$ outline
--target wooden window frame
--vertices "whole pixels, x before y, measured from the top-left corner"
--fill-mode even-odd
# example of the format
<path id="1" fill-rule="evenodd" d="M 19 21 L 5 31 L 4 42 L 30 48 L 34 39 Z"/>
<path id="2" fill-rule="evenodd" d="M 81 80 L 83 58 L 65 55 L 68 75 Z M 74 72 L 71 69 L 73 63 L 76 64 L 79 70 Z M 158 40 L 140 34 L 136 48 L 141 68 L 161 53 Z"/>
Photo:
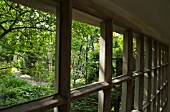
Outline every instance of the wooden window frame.
<path id="1" fill-rule="evenodd" d="M 101 29 L 100 46 L 100 50 L 99 67 L 99 80 L 100 82 L 104 81 L 110 85 L 111 85 L 112 81 L 112 40 L 113 36 L 112 32 L 113 32 L 112 28 L 112 24 L 113 24 L 111 19 L 109 20 L 108 20 L 101 22 Z M 111 108 L 111 86 L 101 91 L 99 91 L 98 98 L 98 112 L 109 112 Z"/>
<path id="2" fill-rule="evenodd" d="M 49 96 L 19 104 L 12 106 L 6 108 L 0 109 L 1 112 L 41 112 L 53 108 L 58 107 L 58 112 L 70 112 L 70 106 L 71 100 L 75 100 L 89 95 L 93 93 L 99 92 L 99 106 L 100 104 L 99 112 L 110 112 L 111 98 L 111 90 L 114 85 L 122 84 L 122 103 L 121 108 L 123 112 L 131 112 L 132 108 L 132 100 L 133 84 L 132 80 L 135 79 L 135 87 L 134 108 L 135 110 L 144 111 L 144 110 L 156 112 L 162 109 L 166 111 L 168 110 L 168 84 L 169 62 L 169 46 L 151 38 L 141 32 L 136 33 L 141 35 L 137 40 L 137 52 L 139 52 L 139 56 L 137 58 L 137 66 L 138 71 L 134 72 L 133 69 L 133 34 L 137 30 L 129 28 L 125 30 L 124 38 L 124 54 L 123 75 L 116 77 L 112 79 L 112 62 L 111 64 L 112 56 L 112 38 L 113 26 L 114 24 L 112 19 L 104 20 L 101 24 L 101 29 L 102 35 L 100 44 L 101 46 L 100 52 L 105 52 L 100 54 L 100 63 L 104 70 L 105 71 L 99 73 L 99 82 L 98 82 L 74 89 L 70 89 L 70 74 L 71 52 L 71 31 L 72 9 L 72 1 L 68 0 L 64 0 L 60 1 L 56 1 L 59 3 L 59 25 L 57 28 L 58 31 L 56 39 L 57 46 L 56 47 L 56 51 L 58 55 L 56 57 L 56 76 L 55 81 L 60 83 L 55 83 L 55 89 L 57 93 Z M 147 102 L 143 105 L 143 90 L 144 86 L 143 81 L 144 74 L 147 73 L 148 75 L 148 82 L 151 82 L 151 71 L 154 76 L 153 94 L 151 91 L 152 83 L 148 83 L 148 91 Z M 148 44 L 147 56 L 148 60 L 148 69 L 144 71 L 144 35 L 147 38 Z M 152 57 L 152 49 L 154 49 L 154 55 Z M 20 0 L 15 0 L 21 2 Z M 151 44 L 153 40 L 153 45 Z M 153 62 L 151 61 L 153 57 Z"/>
<path id="3" fill-rule="evenodd" d="M 143 98 L 144 82 L 144 78 L 143 74 L 144 70 L 144 34 L 139 35 L 141 36 L 137 36 L 136 41 L 137 49 L 136 47 L 137 52 L 136 50 L 137 54 L 136 59 L 136 71 L 140 71 L 141 73 L 141 75 L 137 77 L 135 77 L 135 90 L 134 105 L 134 109 L 137 110 L 142 111 L 143 105 Z"/>
<path id="4" fill-rule="evenodd" d="M 122 112 L 131 112 L 132 98 L 133 85 L 132 85 L 133 69 L 133 31 L 134 30 L 130 29 L 124 34 L 124 46 L 123 50 L 124 48 L 123 64 L 123 74 L 125 74 L 130 77 L 130 79 L 126 81 L 122 82 L 122 94 L 121 109 Z"/>

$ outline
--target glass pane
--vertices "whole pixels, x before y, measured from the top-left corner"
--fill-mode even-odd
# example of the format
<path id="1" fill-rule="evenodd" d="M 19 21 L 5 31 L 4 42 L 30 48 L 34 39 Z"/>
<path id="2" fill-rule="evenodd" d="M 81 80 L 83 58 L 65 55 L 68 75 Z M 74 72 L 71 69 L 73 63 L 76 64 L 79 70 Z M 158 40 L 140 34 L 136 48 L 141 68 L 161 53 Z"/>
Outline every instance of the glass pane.
<path id="1" fill-rule="evenodd" d="M 96 94 L 93 94 L 87 97 L 73 101 L 71 103 L 71 112 L 98 112 L 98 93 L 94 93 Z"/>
<path id="2" fill-rule="evenodd" d="M 113 72 L 112 70 L 113 74 L 112 72 L 112 77 L 116 77 L 124 74 L 122 73 L 123 63 L 123 35 L 115 32 L 113 32 L 113 49 L 112 50 L 113 54 L 112 58 Z"/>
<path id="3" fill-rule="evenodd" d="M 19 103 L 34 99 L 54 93 L 54 77 L 55 65 L 54 61 L 55 59 L 55 55 L 56 21 L 56 16 L 53 14 L 47 13 L 18 4 L 14 3 L 4 0 L 0 0 L 0 14 L 2 14 L 0 20 L 0 24 L 2 27 L 0 30 L 0 108 L 1 108 Z"/>
<path id="4" fill-rule="evenodd" d="M 100 29 L 97 27 L 91 26 L 91 25 L 76 21 L 73 20 L 72 23 L 72 38 L 71 61 L 71 88 L 75 88 L 78 87 L 98 81 L 99 67 L 99 47 Z"/>

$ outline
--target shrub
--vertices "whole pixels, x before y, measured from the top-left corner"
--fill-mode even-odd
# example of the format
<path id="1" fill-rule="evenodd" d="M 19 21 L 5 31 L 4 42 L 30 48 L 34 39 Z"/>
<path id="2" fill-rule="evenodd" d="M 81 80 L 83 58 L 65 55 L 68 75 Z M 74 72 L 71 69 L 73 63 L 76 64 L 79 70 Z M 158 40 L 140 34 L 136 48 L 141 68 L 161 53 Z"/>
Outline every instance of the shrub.
<path id="1" fill-rule="evenodd" d="M 97 112 L 98 110 L 98 100 L 97 99 L 98 95 L 96 94 L 92 95 L 91 95 L 85 98 L 79 99 L 75 101 L 74 100 L 71 104 L 71 112 Z"/>
<path id="2" fill-rule="evenodd" d="M 1 108 L 12 105 L 23 102 L 34 99 L 40 98 L 40 97 L 54 93 L 54 91 L 49 89 L 48 87 L 44 86 L 33 86 L 26 81 L 18 78 L 12 75 L 8 75 L 4 76 L 4 77 L 0 79 L 0 99 L 3 99 L 0 102 L 0 108 Z"/>

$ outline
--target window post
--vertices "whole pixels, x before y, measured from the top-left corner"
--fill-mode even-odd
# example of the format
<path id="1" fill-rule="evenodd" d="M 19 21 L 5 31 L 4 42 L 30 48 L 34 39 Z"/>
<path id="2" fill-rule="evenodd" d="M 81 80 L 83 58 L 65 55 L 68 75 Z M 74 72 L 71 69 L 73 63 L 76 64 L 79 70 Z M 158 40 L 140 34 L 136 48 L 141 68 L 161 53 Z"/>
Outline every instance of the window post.
<path id="1" fill-rule="evenodd" d="M 100 46 L 100 53 L 99 70 L 99 81 L 101 82 L 105 81 L 111 85 L 112 80 L 112 37 L 113 39 L 112 31 L 113 33 L 112 28 L 112 21 L 111 19 L 109 20 L 103 21 L 101 24 L 101 29 Z M 110 87 L 104 90 L 100 91 L 99 92 L 99 97 L 98 95 L 99 101 L 98 105 L 99 111 L 100 112 L 110 112 L 111 108 L 111 86 Z"/>
<path id="2" fill-rule="evenodd" d="M 70 72 L 71 54 L 71 31 L 72 13 L 72 9 L 71 0 L 63 0 L 60 2 L 59 19 L 59 38 L 57 39 L 58 45 L 57 47 L 59 48 L 57 52 L 58 58 L 57 58 L 58 63 L 58 67 L 57 72 L 59 75 L 59 80 L 58 93 L 61 97 L 65 98 L 66 102 L 61 106 L 58 107 L 59 112 L 70 112 Z"/>
<path id="3" fill-rule="evenodd" d="M 157 42 L 155 39 L 154 44 L 154 58 L 153 56 L 154 60 L 154 68 L 155 68 L 153 73 L 154 75 L 154 80 L 153 78 L 154 83 L 153 90 L 153 96 L 155 97 L 153 101 L 153 112 L 156 112 L 157 108 L 156 107 L 157 103 L 156 105 L 157 91 L 157 76 L 158 78 L 157 71 L 157 50 L 158 52 L 157 47 Z"/>
<path id="4" fill-rule="evenodd" d="M 147 97 L 147 101 L 149 104 L 148 108 L 147 106 L 147 111 L 150 112 L 151 110 L 151 102 L 150 104 L 151 96 L 151 80 L 152 66 L 152 38 L 148 37 L 147 40 L 146 45 L 147 43 L 147 56 L 146 54 L 147 62 L 147 67 L 149 71 L 148 74 L 148 83 L 147 87 L 148 85 Z"/>
<path id="5" fill-rule="evenodd" d="M 142 72 L 142 75 L 139 76 L 135 78 L 135 90 L 134 105 L 134 109 L 137 110 L 142 111 L 143 99 L 144 82 L 144 73 L 143 75 L 144 69 L 144 34 L 141 34 L 140 36 L 136 38 L 136 48 L 137 46 L 136 51 L 137 49 L 136 58 L 136 71 L 138 71 Z"/>
<path id="6" fill-rule="evenodd" d="M 157 112 L 161 111 L 160 110 L 160 95 L 161 89 L 160 91 L 161 84 L 160 86 L 161 82 L 160 84 L 161 78 L 160 80 L 161 76 L 161 43 L 160 42 L 156 45 L 158 45 L 158 53 L 157 57 L 158 55 L 157 64 Z"/>
<path id="7" fill-rule="evenodd" d="M 132 29 L 128 29 L 130 30 L 127 30 L 127 36 L 125 33 L 124 40 L 124 50 L 123 65 L 123 74 L 126 74 L 130 76 L 131 78 L 131 79 L 127 81 L 122 83 L 122 97 L 121 112 L 131 112 L 132 104 L 132 90 L 133 86 L 132 84 L 133 68 L 133 33 Z"/>

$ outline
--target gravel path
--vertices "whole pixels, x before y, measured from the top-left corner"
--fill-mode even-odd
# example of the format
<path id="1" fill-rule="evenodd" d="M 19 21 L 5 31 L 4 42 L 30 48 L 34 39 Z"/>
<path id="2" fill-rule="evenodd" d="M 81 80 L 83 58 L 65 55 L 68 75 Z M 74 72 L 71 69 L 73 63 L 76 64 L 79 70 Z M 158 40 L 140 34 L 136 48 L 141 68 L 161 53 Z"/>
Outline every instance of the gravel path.
<path id="1" fill-rule="evenodd" d="M 42 81 L 36 81 L 30 76 L 25 74 L 25 75 L 18 71 L 12 73 L 18 78 L 25 80 L 29 83 L 33 85 L 38 85 L 43 86 L 47 85 L 47 83 Z"/>

